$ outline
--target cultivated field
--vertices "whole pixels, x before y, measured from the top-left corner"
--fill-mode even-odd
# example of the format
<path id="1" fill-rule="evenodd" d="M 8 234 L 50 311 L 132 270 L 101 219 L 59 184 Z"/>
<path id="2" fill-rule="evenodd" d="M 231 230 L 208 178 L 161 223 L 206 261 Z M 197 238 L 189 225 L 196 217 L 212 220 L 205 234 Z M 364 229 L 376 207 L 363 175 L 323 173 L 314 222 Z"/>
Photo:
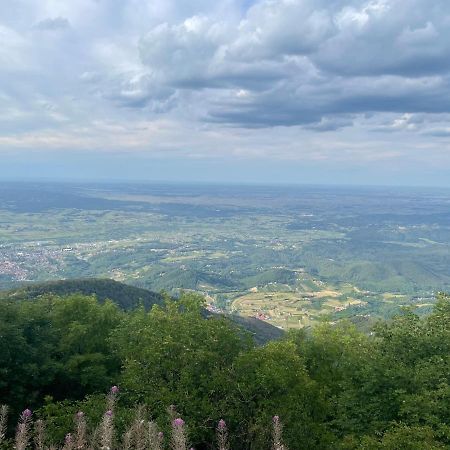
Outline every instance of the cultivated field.
<path id="1" fill-rule="evenodd" d="M 254 288 L 249 292 L 234 299 L 231 305 L 231 311 L 244 316 L 256 317 L 284 329 L 300 328 L 311 325 L 318 320 L 326 318 L 337 312 L 343 311 L 350 306 L 366 304 L 362 300 L 349 296 L 350 290 L 347 284 L 342 291 L 326 286 L 321 290 L 317 290 L 321 287 L 314 283 L 316 290 L 301 291 L 271 292 L 266 289 L 260 290 Z"/>

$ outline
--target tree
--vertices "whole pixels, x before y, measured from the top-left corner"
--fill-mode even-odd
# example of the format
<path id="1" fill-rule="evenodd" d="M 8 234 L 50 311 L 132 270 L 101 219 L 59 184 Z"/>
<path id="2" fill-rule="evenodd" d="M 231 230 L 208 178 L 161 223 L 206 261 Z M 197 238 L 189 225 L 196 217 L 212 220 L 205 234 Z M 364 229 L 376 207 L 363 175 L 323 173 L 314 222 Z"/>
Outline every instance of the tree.
<path id="1" fill-rule="evenodd" d="M 217 421 L 225 414 L 230 383 L 230 369 L 235 358 L 244 350 L 253 345 L 246 334 L 225 318 L 215 318 L 205 319 L 202 314 L 204 299 L 196 294 L 184 293 L 176 302 L 166 297 L 166 303 L 164 307 L 155 306 L 148 313 L 141 309 L 130 314 L 129 318 L 114 334 L 113 339 L 117 353 L 123 361 L 123 370 L 121 382 L 131 399 L 137 402 L 145 402 L 156 416 L 164 417 L 168 405 L 176 405 L 177 409 L 190 426 L 193 442 L 201 442 L 211 437 Z"/>

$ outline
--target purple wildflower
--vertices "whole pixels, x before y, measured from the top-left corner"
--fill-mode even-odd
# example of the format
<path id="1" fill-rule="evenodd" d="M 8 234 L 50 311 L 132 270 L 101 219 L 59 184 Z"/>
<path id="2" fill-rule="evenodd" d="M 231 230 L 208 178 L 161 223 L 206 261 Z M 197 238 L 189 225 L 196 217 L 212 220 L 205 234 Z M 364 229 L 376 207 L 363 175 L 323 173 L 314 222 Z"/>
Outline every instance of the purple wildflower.
<path id="1" fill-rule="evenodd" d="M 31 417 L 32 415 L 32 411 L 30 409 L 26 409 L 22 412 L 22 416 L 27 419 Z"/>
<path id="2" fill-rule="evenodd" d="M 173 422 L 173 426 L 176 427 L 182 427 L 184 424 L 185 423 L 183 419 L 181 418 L 176 418 Z"/>
<path id="3" fill-rule="evenodd" d="M 273 447 L 272 445 L 273 450 L 286 450 L 286 448 L 284 444 L 283 445 L 282 435 L 282 431 L 283 427 L 280 419 L 278 415 L 276 415 L 272 417 L 273 423 Z"/>
<path id="4" fill-rule="evenodd" d="M 112 417 L 113 413 L 113 411 L 111 410 L 109 410 L 105 412 L 105 415 L 111 417 Z"/>
<path id="5" fill-rule="evenodd" d="M 228 439 L 228 435 L 226 422 L 222 419 L 220 419 L 218 423 L 216 431 L 217 443 L 217 449 L 220 450 L 229 450 Z"/>
<path id="6" fill-rule="evenodd" d="M 119 390 L 118 386 L 115 385 L 111 387 L 111 392 L 112 394 L 116 394 L 120 391 Z"/>

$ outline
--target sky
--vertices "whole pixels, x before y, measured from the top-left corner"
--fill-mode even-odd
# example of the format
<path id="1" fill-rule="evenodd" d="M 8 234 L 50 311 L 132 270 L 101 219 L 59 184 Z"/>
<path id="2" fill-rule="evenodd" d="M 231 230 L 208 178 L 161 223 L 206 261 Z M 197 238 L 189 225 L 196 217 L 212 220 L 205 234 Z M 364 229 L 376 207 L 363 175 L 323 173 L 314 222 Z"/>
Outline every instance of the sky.
<path id="1" fill-rule="evenodd" d="M 67 0 L 0 0 L 0 179 L 123 180 L 277 183 L 424 185 L 450 187 L 450 1 L 444 0 Z"/>

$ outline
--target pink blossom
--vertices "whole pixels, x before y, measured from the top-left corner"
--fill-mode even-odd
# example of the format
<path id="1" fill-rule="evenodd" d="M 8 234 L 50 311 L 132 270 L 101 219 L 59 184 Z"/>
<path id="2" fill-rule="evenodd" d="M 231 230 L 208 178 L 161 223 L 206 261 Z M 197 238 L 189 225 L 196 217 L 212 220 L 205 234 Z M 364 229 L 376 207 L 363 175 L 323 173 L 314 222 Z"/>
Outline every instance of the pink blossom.
<path id="1" fill-rule="evenodd" d="M 22 412 L 22 416 L 25 418 L 30 418 L 32 415 L 32 411 L 30 409 L 26 409 Z"/>
<path id="2" fill-rule="evenodd" d="M 225 430 L 226 428 L 226 423 L 222 418 L 218 423 L 218 429 L 221 430 Z"/>
<path id="3" fill-rule="evenodd" d="M 277 415 L 273 416 L 273 421 L 274 423 L 278 423 L 279 421 L 279 417 L 280 416 Z"/>
<path id="4" fill-rule="evenodd" d="M 105 415 L 111 417 L 113 414 L 112 410 L 107 410 L 109 411 L 106 411 Z"/>
<path id="5" fill-rule="evenodd" d="M 115 385 L 111 387 L 111 393 L 116 394 L 120 391 L 119 390 L 118 386 Z"/>
<path id="6" fill-rule="evenodd" d="M 185 423 L 183 419 L 181 418 L 176 418 L 173 422 L 173 426 L 178 427 L 182 427 L 184 424 Z"/>

